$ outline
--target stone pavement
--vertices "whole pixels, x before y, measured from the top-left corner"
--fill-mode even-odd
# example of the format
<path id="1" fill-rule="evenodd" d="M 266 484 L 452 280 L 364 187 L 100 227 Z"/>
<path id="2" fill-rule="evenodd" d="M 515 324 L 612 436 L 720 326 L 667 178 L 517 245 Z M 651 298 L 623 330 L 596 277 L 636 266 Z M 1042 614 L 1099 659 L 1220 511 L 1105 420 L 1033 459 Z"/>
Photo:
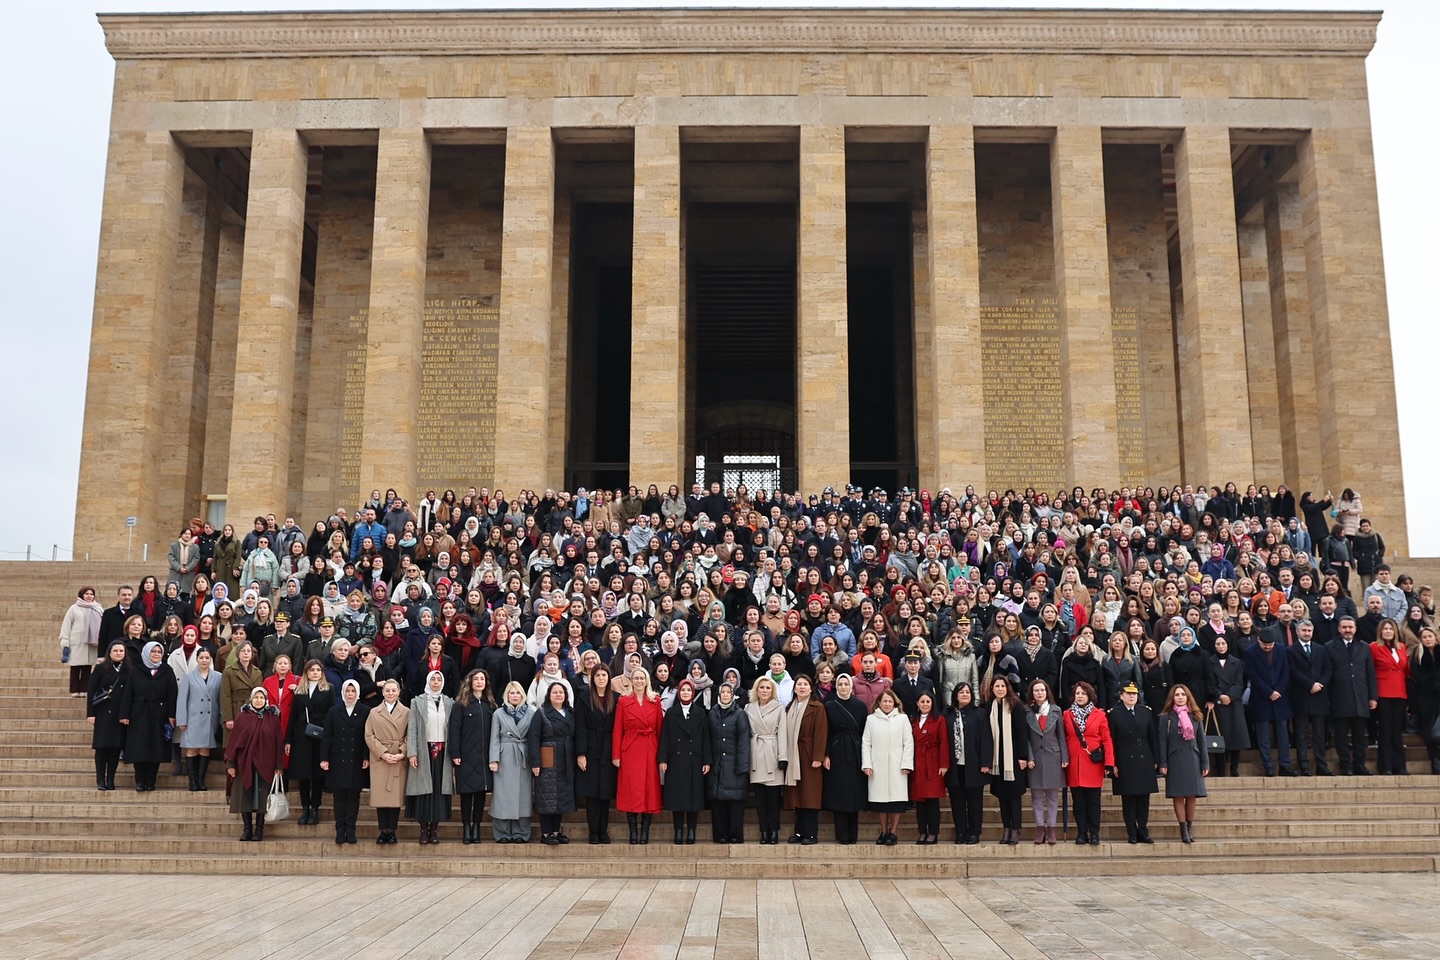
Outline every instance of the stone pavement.
<path id="1" fill-rule="evenodd" d="M 1352 958 L 1409 960 L 1440 955 L 1440 928 L 1434 910 L 1440 877 L 1334 874 L 1140 879 L 1010 879 L 955 881 L 616 880 L 383 878 L 247 877 L 0 876 L 0 929 L 5 957 L 43 960 L 202 960 L 440 958 L 601 958 L 773 960 L 796 958 L 1041 958 L 1135 960 L 1148 957 L 1263 960 Z"/>

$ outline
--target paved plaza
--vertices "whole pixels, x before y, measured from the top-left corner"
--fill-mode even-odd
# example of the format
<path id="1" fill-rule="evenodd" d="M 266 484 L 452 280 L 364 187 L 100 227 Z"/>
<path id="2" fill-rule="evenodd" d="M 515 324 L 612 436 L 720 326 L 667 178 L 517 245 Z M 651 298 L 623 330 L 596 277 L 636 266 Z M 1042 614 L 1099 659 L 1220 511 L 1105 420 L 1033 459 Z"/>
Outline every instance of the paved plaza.
<path id="1" fill-rule="evenodd" d="M 9 958 L 111 960 L 258 960 L 262 958 L 392 960 L 403 958 L 594 958 L 789 960 L 793 958 L 1056 958 L 1252 960 L 1410 959 L 1440 956 L 1440 928 L 1434 907 L 1440 883 L 1436 875 L 1293 875 L 1120 880 L 833 881 L 530 880 L 519 871 L 509 879 L 261 878 L 0 875 L 0 954 Z"/>

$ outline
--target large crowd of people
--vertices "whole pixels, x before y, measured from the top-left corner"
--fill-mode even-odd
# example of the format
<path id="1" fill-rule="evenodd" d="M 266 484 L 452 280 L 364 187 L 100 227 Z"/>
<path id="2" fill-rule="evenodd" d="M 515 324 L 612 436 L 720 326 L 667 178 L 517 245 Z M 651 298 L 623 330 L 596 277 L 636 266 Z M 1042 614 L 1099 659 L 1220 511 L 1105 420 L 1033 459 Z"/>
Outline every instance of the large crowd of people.
<path id="1" fill-rule="evenodd" d="M 629 844 L 648 844 L 654 815 L 670 813 L 674 844 L 696 844 L 700 815 L 708 810 L 712 843 L 817 844 L 822 810 L 831 813 L 837 843 L 858 843 L 862 812 L 878 815 L 877 845 L 896 845 L 901 822 L 913 813 L 919 845 L 939 843 L 947 801 L 956 844 L 980 842 L 987 790 L 999 801 L 999 843 L 1019 844 L 1028 793 L 1037 845 L 1058 843 L 1061 797 L 1073 805 L 1076 844 L 1099 844 L 1103 787 L 1119 798 L 1129 843 L 1150 843 L 1149 803 L 1163 782 L 1183 842 L 1189 843 L 1208 778 L 1236 774 L 1252 749 L 1265 776 L 1361 775 L 1379 773 L 1407 774 L 1404 733 L 1418 731 L 1428 748 L 1429 774 L 1440 774 L 1440 674 L 1433 591 L 1395 574 L 1354 490 L 1336 498 L 1262 487 L 980 492 L 831 489 L 807 497 L 703 488 L 560 492 L 432 491 L 413 505 L 392 490 L 302 528 L 293 517 L 259 516 L 245 533 L 192 520 L 169 548 L 167 582 L 150 575 L 120 589 L 111 607 L 83 586 L 59 630 L 73 697 L 86 699 L 98 791 L 114 791 L 120 762 L 133 766 L 135 791 L 152 791 L 165 764 L 203 792 L 212 759 L 224 763 L 230 810 L 243 819 L 242 841 L 262 841 L 272 790 L 294 791 L 301 826 L 319 825 L 327 793 L 337 845 L 354 844 L 366 791 L 380 844 L 395 844 L 401 813 L 419 824 L 420 844 L 438 844 L 438 824 L 458 817 L 464 844 L 479 843 L 487 798 L 494 842 L 525 843 L 568 844 L 564 815 L 585 808 L 590 844 L 610 843 L 611 809 L 626 813 Z M 757 808 L 758 836 L 746 837 L 745 805 Z"/>

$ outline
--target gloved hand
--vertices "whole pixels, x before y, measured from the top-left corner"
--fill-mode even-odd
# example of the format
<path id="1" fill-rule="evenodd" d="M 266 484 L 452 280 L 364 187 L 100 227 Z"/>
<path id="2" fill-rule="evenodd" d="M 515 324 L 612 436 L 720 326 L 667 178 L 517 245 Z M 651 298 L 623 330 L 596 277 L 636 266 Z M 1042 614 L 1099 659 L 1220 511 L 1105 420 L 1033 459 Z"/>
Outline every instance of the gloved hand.
<path id="1" fill-rule="evenodd" d="M 782 773 L 786 771 L 788 765 L 788 761 L 783 759 L 778 761 L 778 768 Z"/>

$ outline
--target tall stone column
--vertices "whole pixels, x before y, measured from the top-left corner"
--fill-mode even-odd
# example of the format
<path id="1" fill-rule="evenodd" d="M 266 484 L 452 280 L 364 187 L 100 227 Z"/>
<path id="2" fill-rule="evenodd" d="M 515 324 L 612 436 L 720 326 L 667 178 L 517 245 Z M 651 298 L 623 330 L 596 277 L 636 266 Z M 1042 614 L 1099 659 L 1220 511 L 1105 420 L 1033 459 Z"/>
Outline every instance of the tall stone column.
<path id="1" fill-rule="evenodd" d="M 294 129 L 260 129 L 253 132 L 252 141 L 235 365 L 226 510 L 227 519 L 240 531 L 250 528 L 254 516 L 284 511 L 289 500 L 291 434 L 304 426 L 293 421 L 292 407 L 308 151 L 302 136 Z"/>
<path id="2" fill-rule="evenodd" d="M 640 126 L 635 128 L 632 269 L 631 367 L 629 480 L 643 489 L 651 482 L 663 489 L 672 482 L 683 487 L 686 343 L 680 324 L 681 277 L 680 224 L 681 215 L 679 127 L 673 126 Z"/>
<path id="3" fill-rule="evenodd" d="M 934 490 L 949 486 L 958 496 L 970 482 L 983 489 L 986 480 L 983 432 L 973 426 L 983 410 L 983 379 L 981 371 L 979 248 L 973 127 L 966 125 L 930 127 L 927 148 L 927 196 L 929 307 L 928 338 L 916 340 L 919 351 L 930 355 L 933 375 L 917 383 L 917 390 L 927 391 L 934 420 L 929 429 L 918 430 L 918 438 L 934 437 L 934 475 L 923 479 Z"/>
<path id="4" fill-rule="evenodd" d="M 173 275 L 180 222 L 185 163 L 183 153 L 168 130 L 111 133 L 104 191 L 74 535 L 74 556 L 113 560 L 125 559 L 130 535 L 125 518 L 136 517 L 133 539 L 136 558 L 144 542 L 159 550 L 175 532 L 159 526 L 156 467 L 161 447 L 166 358 L 169 351 Z"/>
<path id="5" fill-rule="evenodd" d="M 564 451 L 552 450 L 549 442 L 551 314 L 555 177 L 554 146 L 550 127 L 513 127 L 507 131 L 505 165 L 500 307 L 494 485 L 513 497 L 522 489 L 540 489 L 559 485 Z"/>
<path id="6" fill-rule="evenodd" d="M 374 227 L 371 261 L 360 478 L 360 490 L 394 488 L 415 503 L 424 493 L 417 489 L 420 451 L 418 438 L 431 171 L 431 149 L 423 128 L 381 129 L 377 157 Z"/>
<path id="7" fill-rule="evenodd" d="M 1237 236 L 1245 334 L 1244 345 L 1244 364 L 1246 370 L 1253 461 L 1256 481 L 1266 483 L 1273 489 L 1286 479 L 1283 469 L 1280 407 L 1277 385 L 1275 344 L 1265 223 L 1258 210 L 1237 224 Z"/>
<path id="8" fill-rule="evenodd" d="M 1115 353 L 1112 327 L 1109 260 L 1107 241 L 1102 137 L 1100 127 L 1064 126 L 1057 128 L 1051 152 L 1051 187 L 1057 305 L 1060 321 L 1060 358 L 1067 485 L 1111 483 L 1118 477 L 1120 460 L 1116 410 Z"/>
<path id="9" fill-rule="evenodd" d="M 845 149 L 845 132 L 842 126 L 802 126 L 800 133 L 800 190 L 798 240 L 798 293 L 796 411 L 800 490 L 809 494 L 829 485 L 841 490 L 850 478 L 849 374 Z"/>
<path id="10" fill-rule="evenodd" d="M 1222 485 L 1233 480 L 1242 490 L 1254 478 L 1245 362 L 1241 358 L 1244 336 L 1229 133 L 1225 128 L 1188 127 L 1175 149 L 1183 312 L 1177 331 L 1183 439 L 1184 479 L 1195 484 Z"/>
<path id="11" fill-rule="evenodd" d="M 1264 201 L 1264 216 L 1276 374 L 1284 482 L 1299 490 L 1324 488 L 1323 463 L 1314 445 L 1319 423 L 1318 404 L 1315 389 L 1315 363 L 1305 247 L 1299 186 L 1281 182 Z"/>
<path id="12" fill-rule="evenodd" d="M 1344 487 L 1352 487 L 1365 498 L 1367 514 L 1387 542 L 1387 556 L 1409 556 L 1394 379 L 1372 143 L 1368 127 L 1313 130 L 1301 143 L 1299 153 L 1300 194 L 1310 309 L 1313 326 L 1318 423 L 1310 453 L 1322 461 L 1324 485 L 1338 497 Z"/>

